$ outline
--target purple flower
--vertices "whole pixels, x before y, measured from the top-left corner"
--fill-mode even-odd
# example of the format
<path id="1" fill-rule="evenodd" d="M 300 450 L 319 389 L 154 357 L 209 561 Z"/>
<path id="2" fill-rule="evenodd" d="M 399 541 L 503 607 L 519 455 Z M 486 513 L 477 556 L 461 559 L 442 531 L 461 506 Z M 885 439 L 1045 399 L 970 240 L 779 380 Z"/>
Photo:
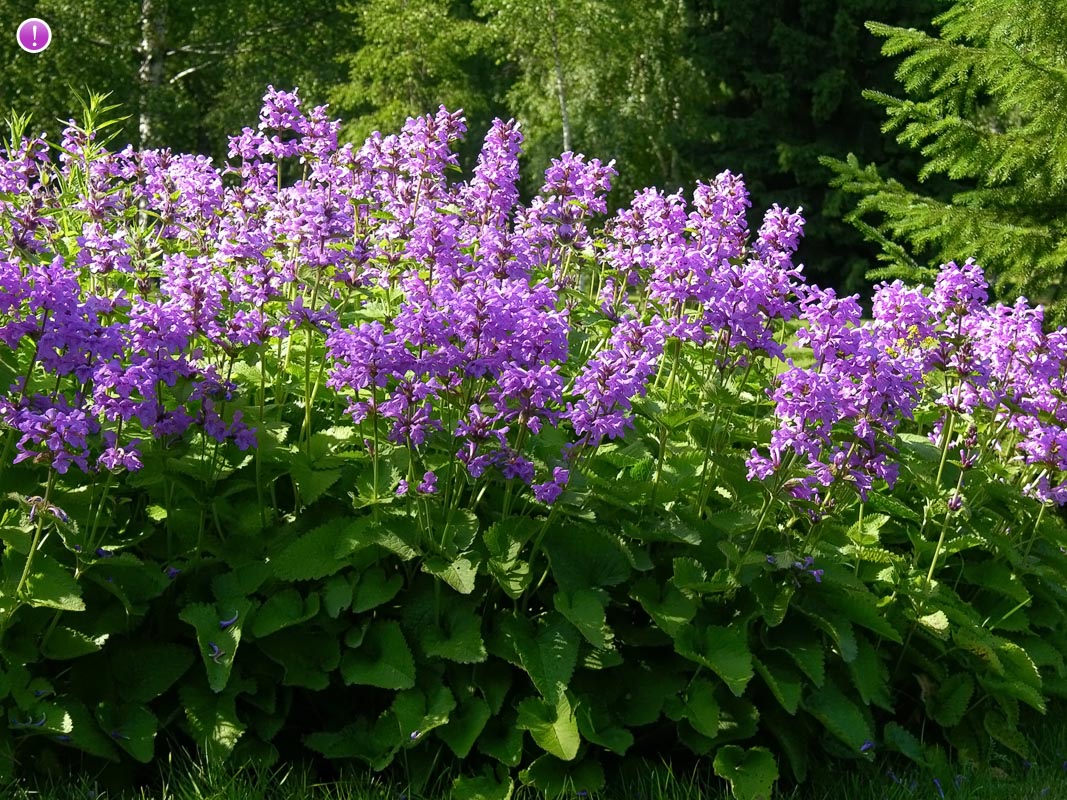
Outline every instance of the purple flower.
<path id="1" fill-rule="evenodd" d="M 432 494 L 437 492 L 437 475 L 432 471 L 426 471 L 422 480 L 418 487 L 418 491 L 425 494 Z"/>

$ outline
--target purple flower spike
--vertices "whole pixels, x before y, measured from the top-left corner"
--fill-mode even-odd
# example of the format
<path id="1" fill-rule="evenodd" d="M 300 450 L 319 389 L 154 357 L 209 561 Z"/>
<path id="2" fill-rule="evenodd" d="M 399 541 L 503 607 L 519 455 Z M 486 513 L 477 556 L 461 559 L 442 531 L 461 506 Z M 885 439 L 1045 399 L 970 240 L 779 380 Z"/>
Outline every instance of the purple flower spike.
<path id="1" fill-rule="evenodd" d="M 940 780 L 934 777 L 933 782 L 941 798 L 944 798 L 945 796 Z"/>
<path id="2" fill-rule="evenodd" d="M 181 572 L 181 570 L 173 566 L 168 566 L 165 570 L 165 574 L 167 575 L 168 579 L 173 581 Z"/>
<path id="3" fill-rule="evenodd" d="M 98 548 L 95 552 L 96 556 L 100 558 L 110 558 L 114 556 L 114 552 L 102 548 Z"/>
<path id="4" fill-rule="evenodd" d="M 237 621 L 239 614 L 238 612 L 235 612 L 231 618 L 219 621 L 219 626 L 221 630 L 225 630 L 231 626 Z"/>
<path id="5" fill-rule="evenodd" d="M 862 745 L 859 752 L 867 752 L 874 748 L 874 742 L 868 739 Z"/>

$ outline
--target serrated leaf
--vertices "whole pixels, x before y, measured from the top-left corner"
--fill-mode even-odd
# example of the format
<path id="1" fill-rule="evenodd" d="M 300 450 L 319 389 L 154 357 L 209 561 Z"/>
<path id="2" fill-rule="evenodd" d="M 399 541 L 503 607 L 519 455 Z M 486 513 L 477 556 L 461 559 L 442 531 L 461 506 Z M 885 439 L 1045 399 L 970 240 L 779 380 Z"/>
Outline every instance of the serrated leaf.
<path id="1" fill-rule="evenodd" d="M 877 511 L 887 514 L 892 518 L 908 520 L 914 522 L 921 522 L 921 515 L 899 500 L 891 496 L 876 491 L 869 493 L 866 503 L 869 507 Z"/>
<path id="2" fill-rule="evenodd" d="M 286 686 L 296 686 L 319 691 L 328 688 L 331 676 L 341 661 L 340 645 L 336 637 L 325 631 L 302 627 L 285 629 L 267 638 L 257 641 L 256 645 L 263 654 L 280 665 L 285 670 L 280 684 Z"/>
<path id="3" fill-rule="evenodd" d="M 65 626 L 56 626 L 41 644 L 41 653 L 47 658 L 55 660 L 67 660 L 77 658 L 100 650 L 108 638 L 108 634 L 91 637 L 81 632 Z"/>
<path id="4" fill-rule="evenodd" d="M 302 623 L 312 618 L 318 613 L 320 605 L 318 592 L 312 592 L 306 599 L 297 589 L 287 588 L 270 596 L 257 610 L 251 623 L 251 632 L 255 638 L 264 638 L 284 628 Z"/>
<path id="5" fill-rule="evenodd" d="M 353 585 L 348 576 L 335 574 L 326 581 L 323 591 L 323 607 L 330 619 L 337 619 L 342 611 L 350 607 L 353 601 Z"/>
<path id="6" fill-rule="evenodd" d="M 358 577 L 354 590 L 354 596 L 351 608 L 355 613 L 363 613 L 390 601 L 399 591 L 403 584 L 403 575 L 397 572 L 388 575 L 381 567 L 376 566 L 363 571 Z"/>
<path id="7" fill-rule="evenodd" d="M 949 638 L 949 620 L 943 610 L 939 610 L 917 618 L 920 625 L 939 639 L 946 640 Z"/>
<path id="8" fill-rule="evenodd" d="M 345 652 L 341 662 L 341 674 L 347 684 L 369 685 L 387 689 L 407 689 L 415 686 L 415 667 L 412 654 L 398 623 L 391 621 L 376 621 L 371 626 L 359 647 Z"/>
<path id="9" fill-rule="evenodd" d="M 722 679 L 734 695 L 740 697 L 753 675 L 752 655 L 748 647 L 745 629 L 710 626 L 701 627 L 689 626 L 680 630 L 674 639 L 675 650 L 682 656 L 708 667 Z"/>
<path id="10" fill-rule="evenodd" d="M 853 752 L 859 752 L 864 743 L 871 738 L 871 731 L 867 719 L 859 707 L 840 690 L 834 682 L 830 681 L 804 699 L 803 705 L 827 730 L 843 742 Z"/>
<path id="11" fill-rule="evenodd" d="M 577 754 L 581 740 L 573 707 L 567 691 L 558 691 L 555 703 L 551 704 L 540 698 L 530 697 L 519 703 L 516 727 L 529 731 L 533 739 L 543 750 L 565 761 L 571 761 Z"/>
<path id="12" fill-rule="evenodd" d="M 437 683 L 425 692 L 418 688 L 413 688 L 398 692 L 391 707 L 398 724 L 403 740 L 414 741 L 447 723 L 450 713 L 456 708 L 456 701 L 450 690 L 441 683 Z"/>
<path id="13" fill-rule="evenodd" d="M 403 561 L 408 561 L 421 556 L 418 527 L 413 519 L 405 515 L 391 515 L 383 518 L 378 524 L 368 528 L 360 539 L 360 545 L 375 544 L 396 555 Z"/>
<path id="14" fill-rule="evenodd" d="M 128 702 L 144 704 L 158 697 L 177 682 L 194 662 L 194 654 L 188 647 L 166 642 L 134 641 L 124 641 L 108 645 L 108 655 L 110 659 L 110 673 L 120 696 Z"/>
<path id="15" fill-rule="evenodd" d="M 971 677 L 965 674 L 953 674 L 946 677 L 941 683 L 936 692 L 927 694 L 925 698 L 927 712 L 934 721 L 945 728 L 951 728 L 960 723 L 967 711 L 974 688 L 974 683 Z"/>
<path id="16" fill-rule="evenodd" d="M 858 647 L 857 658 L 848 664 L 849 673 L 862 701 L 868 705 L 876 705 L 888 711 L 893 711 L 893 705 L 890 693 L 890 677 L 888 668 L 876 649 L 863 637 L 857 639 Z"/>
<path id="17" fill-rule="evenodd" d="M 215 606 L 202 603 L 194 603 L 182 609 L 178 618 L 194 627 L 202 659 L 207 673 L 208 683 L 212 691 L 221 693 L 228 683 L 235 655 L 239 645 L 244 622 L 251 608 L 251 603 L 245 598 L 229 601 L 225 610 L 221 611 Z M 225 625 L 232 617 L 235 622 Z"/>
<path id="18" fill-rule="evenodd" d="M 81 588 L 68 569 L 44 553 L 37 552 L 34 556 L 25 589 L 25 602 L 31 606 L 52 608 L 64 611 L 85 611 L 85 605 L 81 598 Z M 19 569 L 25 564 L 25 556 L 17 555 L 11 558 L 12 565 L 17 564 Z"/>
<path id="19" fill-rule="evenodd" d="M 692 620 L 696 613 L 696 603 L 670 583 L 661 586 L 649 578 L 642 578 L 631 587 L 630 596 L 638 601 L 659 628 L 672 637 Z"/>
<path id="20" fill-rule="evenodd" d="M 202 749 L 208 758 L 223 760 L 230 754 L 247 728 L 237 713 L 235 701 L 237 690 L 234 686 L 222 693 L 216 694 L 196 686 L 188 684 L 180 690 L 181 700 L 192 737 Z"/>
<path id="21" fill-rule="evenodd" d="M 422 566 L 422 570 L 441 579 L 457 592 L 466 595 L 471 593 L 475 587 L 477 575 L 477 564 L 472 561 L 470 554 L 463 554 L 451 562 L 435 557 L 431 557 L 424 560 Z"/>
<path id="22" fill-rule="evenodd" d="M 587 696 L 578 699 L 575 708 L 580 735 L 584 739 L 608 749 L 623 756 L 634 743 L 634 737 L 628 729 L 619 725 L 612 716 L 605 712 L 603 706 Z"/>
<path id="23" fill-rule="evenodd" d="M 436 733 L 448 746 L 459 759 L 466 758 L 492 715 L 488 705 L 481 697 L 472 697 L 459 706 L 458 710 L 452 714 L 447 724 L 437 729 Z"/>
<path id="24" fill-rule="evenodd" d="M 606 608 L 608 601 L 608 594 L 603 589 L 581 589 L 571 594 L 558 590 L 553 597 L 553 605 L 579 632 L 590 644 L 599 649 L 606 649 L 612 646 L 613 634 L 606 622 Z"/>
<path id="25" fill-rule="evenodd" d="M 299 492 L 300 498 L 304 506 L 310 506 L 324 494 L 341 476 L 341 469 L 315 469 L 313 464 L 302 450 L 294 448 L 290 453 L 289 467 L 292 478 Z"/>
<path id="26" fill-rule="evenodd" d="M 543 540 L 543 548 L 548 555 L 553 577 L 560 589 L 570 592 L 585 588 L 608 587 L 624 583 L 630 576 L 632 569 L 628 560 L 611 536 L 598 528 L 576 525 L 575 529 L 569 530 L 559 526 L 549 528 Z"/>
<path id="27" fill-rule="evenodd" d="M 96 710 L 96 717 L 102 729 L 124 750 L 140 763 L 150 763 L 154 755 L 154 744 L 158 723 L 156 717 L 148 709 L 141 705 L 127 705 L 117 706 L 107 702 L 100 702 Z"/>
<path id="28" fill-rule="evenodd" d="M 770 689 L 772 693 L 785 710 L 792 715 L 796 712 L 802 694 L 802 679 L 800 675 L 784 657 L 772 651 L 768 651 L 762 658 L 754 658 L 755 669 Z"/>
<path id="29" fill-rule="evenodd" d="M 451 796 L 452 800 L 511 800 L 513 793 L 513 781 L 509 778 L 499 779 L 487 774 L 473 777 L 458 776 L 452 781 Z"/>
<path id="30" fill-rule="evenodd" d="M 465 664 L 484 662 L 488 656 L 481 633 L 481 618 L 470 609 L 451 604 L 443 613 L 439 623 L 421 632 L 419 641 L 427 655 Z"/>
<path id="31" fill-rule="evenodd" d="M 777 628 L 768 638 L 769 648 L 783 652 L 791 658 L 816 687 L 821 687 L 825 680 L 825 653 L 824 646 L 817 634 L 800 626 Z"/>
<path id="32" fill-rule="evenodd" d="M 383 770 L 391 763 L 401 744 L 399 728 L 395 715 L 388 711 L 372 722 L 366 717 L 360 717 L 354 722 L 337 731 L 315 732 L 304 737 L 305 745 L 331 759 L 359 758 L 376 770 Z"/>
<path id="33" fill-rule="evenodd" d="M 688 687 L 685 697 L 685 717 L 697 732 L 712 739 L 718 736 L 720 712 L 719 705 L 715 697 L 715 686 L 710 681 L 697 677 Z"/>
<path id="34" fill-rule="evenodd" d="M 770 751 L 761 747 L 750 748 L 747 751 L 736 745 L 726 745 L 718 750 L 712 765 L 717 775 L 729 782 L 733 797 L 737 800 L 771 800 L 771 793 L 779 775 L 776 761 Z"/>
<path id="35" fill-rule="evenodd" d="M 886 746 L 902 754 L 921 767 L 925 767 L 927 762 L 922 745 L 918 738 L 895 722 L 889 722 L 883 730 L 883 739 Z"/>
<path id="36" fill-rule="evenodd" d="M 510 641 L 522 665 L 536 688 L 549 703 L 553 704 L 561 690 L 569 684 L 576 665 L 579 646 L 579 636 L 572 625 L 556 612 L 538 619 L 537 629 L 533 629 L 525 619 L 512 616 L 505 617 L 502 623 L 504 634 Z"/>
<path id="37" fill-rule="evenodd" d="M 983 716 L 983 726 L 990 737 L 999 742 L 1023 758 L 1029 758 L 1029 744 L 1026 738 L 1018 729 L 1017 723 L 1013 722 L 1000 709 L 991 709 Z"/>
<path id="38" fill-rule="evenodd" d="M 603 788 L 605 781 L 603 769 L 598 762 L 585 758 L 570 762 L 561 760 L 550 754 L 546 753 L 533 761 L 526 769 L 520 770 L 519 777 L 524 784 L 533 787 L 546 798 L 559 798 L 564 792 L 571 791 L 581 794 L 596 794 Z"/>
<path id="39" fill-rule="evenodd" d="M 275 575 L 285 581 L 320 579 L 336 573 L 348 563 L 348 557 L 356 548 L 354 544 L 372 523 L 369 518 L 353 519 L 338 518 L 308 531 L 289 544 L 271 559 Z"/>

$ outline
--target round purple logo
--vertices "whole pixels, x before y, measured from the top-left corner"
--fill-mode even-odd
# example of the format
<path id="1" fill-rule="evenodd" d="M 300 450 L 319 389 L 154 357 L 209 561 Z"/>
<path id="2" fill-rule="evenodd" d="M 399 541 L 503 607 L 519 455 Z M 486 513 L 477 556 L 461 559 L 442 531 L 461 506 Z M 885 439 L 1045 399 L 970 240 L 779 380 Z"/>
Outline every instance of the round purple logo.
<path id="1" fill-rule="evenodd" d="M 37 18 L 30 18 L 23 21 L 19 26 L 17 32 L 17 40 L 20 47 L 25 51 L 31 53 L 39 53 L 46 49 L 51 42 L 52 35 L 50 27 L 46 22 Z"/>

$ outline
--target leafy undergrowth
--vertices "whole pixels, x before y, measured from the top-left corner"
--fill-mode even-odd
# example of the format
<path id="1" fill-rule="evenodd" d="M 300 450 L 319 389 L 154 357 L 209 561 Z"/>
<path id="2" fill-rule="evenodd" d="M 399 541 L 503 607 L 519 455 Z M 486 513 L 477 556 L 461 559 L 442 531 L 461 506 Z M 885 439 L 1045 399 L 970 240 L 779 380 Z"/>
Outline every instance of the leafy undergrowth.
<path id="1" fill-rule="evenodd" d="M 68 768 L 151 771 L 162 741 L 195 747 L 210 763 L 278 765 L 314 756 L 336 767 L 356 763 L 418 785 L 444 773 L 455 798 L 503 800 L 519 790 L 598 792 L 612 763 L 686 752 L 742 800 L 766 798 L 779 780 L 802 782 L 831 765 L 874 763 L 892 752 L 937 775 L 951 751 L 962 766 L 987 764 L 999 749 L 1034 758 L 1018 721 L 1067 691 L 1067 531 L 1056 507 L 1067 497 L 1067 332 L 1043 330 L 1040 308 L 990 304 L 979 266 L 945 264 L 932 287 L 880 286 L 866 321 L 856 300 L 808 285 L 795 258 L 803 226 L 800 214 L 774 206 L 750 232 L 744 181 L 726 171 L 687 197 L 648 190 L 598 228 L 614 167 L 567 152 L 547 169 L 542 194 L 523 206 L 516 190 L 521 135 L 514 123 L 496 122 L 470 179 L 452 177 L 463 118 L 445 111 L 409 122 L 402 133 L 341 147 L 324 108 L 304 114 L 295 94 L 270 90 L 259 126 L 232 138 L 230 166 L 167 151 L 107 150 L 97 101 L 56 150 L 15 130 L 0 164 L 0 342 L 0 419 L 5 423 L 0 499 L 0 772 L 8 776 Z"/>

